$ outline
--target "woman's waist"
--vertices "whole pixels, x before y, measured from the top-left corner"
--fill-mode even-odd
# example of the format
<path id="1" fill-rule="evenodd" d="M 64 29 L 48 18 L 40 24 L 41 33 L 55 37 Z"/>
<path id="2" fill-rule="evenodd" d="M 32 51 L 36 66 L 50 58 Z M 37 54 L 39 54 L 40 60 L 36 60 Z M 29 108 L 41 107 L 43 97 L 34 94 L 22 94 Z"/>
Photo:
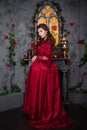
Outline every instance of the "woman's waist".
<path id="1" fill-rule="evenodd" d="M 37 58 L 35 59 L 40 60 L 46 61 L 50 60 L 50 57 L 46 56 L 42 55 L 44 56 L 37 56 Z"/>

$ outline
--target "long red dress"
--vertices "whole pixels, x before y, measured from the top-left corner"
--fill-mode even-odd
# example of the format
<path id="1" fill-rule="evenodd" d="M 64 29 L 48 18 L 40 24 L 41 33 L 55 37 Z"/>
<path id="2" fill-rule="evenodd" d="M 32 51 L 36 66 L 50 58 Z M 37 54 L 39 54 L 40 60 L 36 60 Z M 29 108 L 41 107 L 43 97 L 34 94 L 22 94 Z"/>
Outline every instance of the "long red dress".
<path id="1" fill-rule="evenodd" d="M 58 72 L 58 68 L 57 68 L 55 63 L 49 59 L 52 53 L 50 41 L 46 41 L 46 40 L 41 43 L 42 44 L 37 45 L 36 51 L 37 59 L 33 62 L 29 68 L 29 70 L 27 76 L 25 88 L 24 99 L 23 108 L 22 108 L 24 112 L 28 114 L 28 124 L 33 127 L 36 128 L 60 128 L 72 125 L 73 124 L 72 120 L 68 117 L 67 116 L 66 112 L 62 104 L 60 92 L 60 84 Z M 43 56 L 47 56 L 48 58 L 48 60 L 43 60 L 41 57 Z"/>

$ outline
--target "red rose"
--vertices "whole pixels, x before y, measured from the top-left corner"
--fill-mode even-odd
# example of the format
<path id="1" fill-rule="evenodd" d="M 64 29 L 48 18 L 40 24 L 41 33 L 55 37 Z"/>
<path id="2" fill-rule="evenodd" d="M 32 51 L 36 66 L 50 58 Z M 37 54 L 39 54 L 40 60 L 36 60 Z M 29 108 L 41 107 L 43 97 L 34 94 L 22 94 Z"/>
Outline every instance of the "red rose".
<path id="1" fill-rule="evenodd" d="M 87 72 L 83 72 L 83 76 L 87 75 Z"/>
<path id="2" fill-rule="evenodd" d="M 51 28 L 54 32 L 55 31 L 57 30 L 57 26 L 51 26 Z"/>
<path id="3" fill-rule="evenodd" d="M 81 41 L 82 40 L 78 39 L 77 43 L 81 43 Z"/>
<path id="4" fill-rule="evenodd" d="M 65 17 L 61 15 L 61 18 L 63 18 Z"/>
<path id="5" fill-rule="evenodd" d="M 13 44 L 16 45 L 16 40 L 13 40 Z"/>
<path id="6" fill-rule="evenodd" d="M 30 45 L 30 49 L 33 50 L 34 50 L 34 48 L 35 42 L 31 42 Z"/>
<path id="7" fill-rule="evenodd" d="M 82 39 L 78 39 L 77 43 L 82 44 L 84 43 L 84 40 Z"/>
<path id="8" fill-rule="evenodd" d="M 7 36 L 6 34 L 5 39 L 8 39 L 8 35 Z"/>
<path id="9" fill-rule="evenodd" d="M 13 29 L 15 26 L 15 24 L 13 22 L 12 25 Z"/>
<path id="10" fill-rule="evenodd" d="M 25 59 L 29 59 L 29 58 L 28 54 L 26 57 L 25 55 Z"/>
<path id="11" fill-rule="evenodd" d="M 70 35 L 72 33 L 69 31 L 67 31 L 67 34 Z"/>
<path id="12" fill-rule="evenodd" d="M 70 26 L 73 26 L 75 24 L 72 22 L 70 22 Z"/>
<path id="13" fill-rule="evenodd" d="M 10 62 L 8 65 L 7 63 L 7 67 L 11 67 L 11 66 Z"/>

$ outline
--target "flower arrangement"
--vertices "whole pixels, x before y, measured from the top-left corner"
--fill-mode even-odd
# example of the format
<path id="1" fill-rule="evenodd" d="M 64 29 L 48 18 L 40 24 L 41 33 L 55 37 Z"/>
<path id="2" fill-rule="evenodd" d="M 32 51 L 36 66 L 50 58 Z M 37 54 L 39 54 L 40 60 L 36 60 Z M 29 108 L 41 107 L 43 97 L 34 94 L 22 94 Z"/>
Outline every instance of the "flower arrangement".
<path id="1" fill-rule="evenodd" d="M 35 47 L 35 42 L 31 42 L 30 45 L 29 49 L 30 48 L 29 50 L 28 50 L 26 55 L 24 55 L 20 62 L 21 66 L 25 66 L 25 68 L 28 63 L 26 60 L 27 59 L 31 58 L 30 59 L 34 56 L 33 55 Z"/>
<path id="2" fill-rule="evenodd" d="M 14 66 L 16 65 L 15 58 L 16 53 L 15 52 L 15 48 L 17 41 L 16 43 L 14 31 L 15 24 L 13 23 L 12 22 L 10 32 L 9 33 L 5 35 L 5 39 L 9 42 L 8 53 L 8 64 L 6 65 L 8 68 L 12 67 L 13 71 L 13 73 L 10 80 L 10 84 L 11 86 L 9 90 L 8 90 L 7 86 L 4 86 L 2 91 L 0 92 L 0 96 L 6 95 L 10 93 L 20 92 L 21 91 L 20 87 L 16 84 L 14 84 L 13 85 L 12 80 L 15 75 L 15 70 Z"/>
<path id="3" fill-rule="evenodd" d="M 15 59 L 14 58 L 16 53 L 15 52 L 15 46 L 17 42 L 16 43 L 14 31 L 15 24 L 13 22 L 11 25 L 11 32 L 9 32 L 6 36 L 5 34 L 5 39 L 10 43 L 8 48 L 9 54 L 8 53 L 8 58 L 9 64 L 8 62 L 7 67 L 15 66 L 16 64 Z"/>

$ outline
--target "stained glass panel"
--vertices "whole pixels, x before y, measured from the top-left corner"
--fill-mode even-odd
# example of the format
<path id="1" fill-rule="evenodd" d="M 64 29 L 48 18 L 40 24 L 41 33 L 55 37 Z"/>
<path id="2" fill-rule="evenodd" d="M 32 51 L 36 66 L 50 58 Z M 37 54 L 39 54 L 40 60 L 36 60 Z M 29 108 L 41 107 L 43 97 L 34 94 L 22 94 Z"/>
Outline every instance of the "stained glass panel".
<path id="1" fill-rule="evenodd" d="M 43 7 L 41 11 L 38 15 L 38 22 L 37 20 L 38 25 L 42 23 L 47 24 L 50 30 L 50 31 L 56 40 L 55 46 L 56 45 L 60 44 L 59 43 L 59 27 L 57 15 L 55 10 L 49 5 L 45 5 L 44 8 Z"/>
<path id="2" fill-rule="evenodd" d="M 46 24 L 46 18 L 42 17 L 41 16 L 38 20 L 38 25 L 42 23 Z"/>
<path id="3" fill-rule="evenodd" d="M 51 17 L 50 20 L 50 25 L 49 23 L 50 27 L 49 26 L 50 30 L 50 31 L 56 40 L 55 46 L 56 45 L 60 44 L 59 43 L 59 32 L 58 23 L 58 19 L 55 17 Z"/>
<path id="4" fill-rule="evenodd" d="M 49 15 L 52 14 L 54 10 L 50 7 L 52 6 L 47 5 L 42 9 L 42 13 L 45 14 L 46 18 L 47 17 L 51 16 Z"/>

